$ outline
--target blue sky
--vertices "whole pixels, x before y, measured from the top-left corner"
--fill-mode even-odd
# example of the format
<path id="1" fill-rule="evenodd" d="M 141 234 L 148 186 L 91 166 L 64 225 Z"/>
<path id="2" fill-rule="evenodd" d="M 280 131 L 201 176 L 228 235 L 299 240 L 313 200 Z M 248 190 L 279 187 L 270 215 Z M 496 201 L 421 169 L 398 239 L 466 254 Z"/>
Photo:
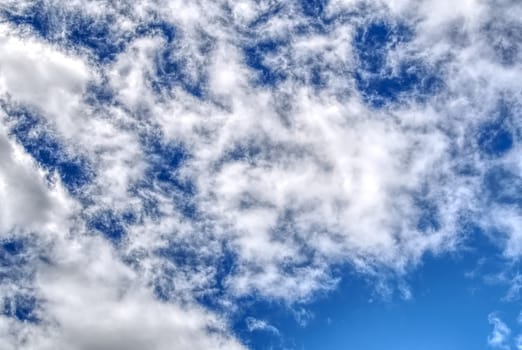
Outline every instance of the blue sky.
<path id="1" fill-rule="evenodd" d="M 506 269 L 500 262 L 499 251 L 488 242 L 478 237 L 481 241 L 473 242 L 473 249 L 464 253 L 425 258 L 422 266 L 408 276 L 404 283 L 412 294 L 406 298 L 395 291 L 393 295 L 380 295 L 376 293 L 374 284 L 349 271 L 344 272 L 343 281 L 334 292 L 318 297 L 316 301 L 305 306 L 309 316 L 305 325 L 299 323 L 294 310 L 281 311 L 281 305 L 257 303 L 249 304 L 243 313 L 268 320 L 279 330 L 279 334 L 266 330 L 256 330 L 250 334 L 247 327 L 239 323 L 239 330 L 254 348 L 338 349 L 345 348 L 384 349 L 392 344 L 395 349 L 488 349 L 486 334 L 490 334 L 491 326 L 487 320 L 493 310 L 517 331 L 517 319 L 519 315 L 518 301 L 507 298 L 506 284 L 499 281 L 492 281 Z"/>
<path id="2" fill-rule="evenodd" d="M 328 0 L 292 1 L 252 0 L 151 1 L 47 0 L 23 1 L 5 0 L 0 6 L 0 286 L 0 349 L 14 349 L 159 349 L 522 349 L 521 278 L 522 237 L 521 4 L 510 0 L 422 0 Z"/>

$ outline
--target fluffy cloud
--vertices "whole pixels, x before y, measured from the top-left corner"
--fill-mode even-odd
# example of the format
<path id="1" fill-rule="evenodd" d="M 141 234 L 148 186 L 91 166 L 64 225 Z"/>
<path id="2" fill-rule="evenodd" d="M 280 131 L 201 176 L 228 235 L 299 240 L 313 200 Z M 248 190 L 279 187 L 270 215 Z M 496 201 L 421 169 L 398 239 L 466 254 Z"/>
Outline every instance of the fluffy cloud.
<path id="1" fill-rule="evenodd" d="M 444 2 L 399 0 L 368 3 L 361 1 L 276 2 L 275 1 L 200 1 L 189 4 L 173 1 L 108 4 L 97 1 L 41 1 L 33 3 L 6 2 L 2 9 L 0 75 L 2 110 L 0 185 L 0 236 L 34 233 L 42 243 L 26 249 L 35 257 L 46 246 L 46 261 L 30 260 L 31 277 L 23 278 L 40 321 L 24 324 L 4 316 L 0 328 L 14 335 L 7 344 L 22 344 L 27 348 L 141 348 L 155 340 L 158 350 L 174 343 L 189 348 L 241 347 L 228 333 L 226 322 L 198 304 L 204 296 L 216 299 L 230 312 L 235 298 L 251 295 L 293 303 L 311 299 L 316 292 L 334 289 L 339 279 L 334 267 L 347 264 L 373 277 L 402 276 L 416 266 L 427 252 L 436 254 L 460 248 L 465 237 L 464 224 L 475 223 L 504 247 L 506 257 L 517 258 L 521 252 L 520 133 L 520 51 L 517 40 L 522 30 L 515 25 L 522 8 L 511 2 L 463 1 L 451 8 Z M 496 332 L 489 341 L 502 345 L 502 322 L 491 316 Z M 252 319 L 249 328 L 270 327 Z M 38 149 L 44 140 L 52 157 Z"/>

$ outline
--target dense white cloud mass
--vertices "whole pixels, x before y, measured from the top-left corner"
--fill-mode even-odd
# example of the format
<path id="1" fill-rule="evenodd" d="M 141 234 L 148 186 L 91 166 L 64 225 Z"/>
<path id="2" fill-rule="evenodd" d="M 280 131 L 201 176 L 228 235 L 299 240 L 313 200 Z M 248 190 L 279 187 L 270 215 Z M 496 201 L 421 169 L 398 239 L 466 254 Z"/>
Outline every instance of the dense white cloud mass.
<path id="1" fill-rule="evenodd" d="M 0 238 L 18 246 L 0 268 L 13 272 L 3 283 L 0 298 L 27 312 L 0 317 L 0 348 L 5 349 L 238 349 L 243 347 L 230 333 L 225 315 L 234 310 L 234 299 L 250 295 L 292 303 L 309 300 L 318 292 L 334 289 L 339 279 L 334 268 L 347 265 L 376 278 L 401 277 L 417 265 L 427 253 L 437 254 L 459 248 L 466 239 L 466 224 L 478 225 L 503 248 L 507 258 L 518 258 L 522 252 L 522 125 L 520 121 L 522 5 L 514 1 L 427 1 L 393 0 L 374 2 L 343 0 L 298 2 L 256 1 L 53 1 L 4 1 L 0 6 L 0 118 Z M 494 315 L 489 318 L 495 329 L 488 343 L 501 348 L 510 330 Z M 248 328 L 278 331 L 263 320 L 250 319 Z M 206 310 L 200 300 L 211 297 L 223 312 Z M 15 271 L 13 261 L 22 254 L 26 262 Z"/>

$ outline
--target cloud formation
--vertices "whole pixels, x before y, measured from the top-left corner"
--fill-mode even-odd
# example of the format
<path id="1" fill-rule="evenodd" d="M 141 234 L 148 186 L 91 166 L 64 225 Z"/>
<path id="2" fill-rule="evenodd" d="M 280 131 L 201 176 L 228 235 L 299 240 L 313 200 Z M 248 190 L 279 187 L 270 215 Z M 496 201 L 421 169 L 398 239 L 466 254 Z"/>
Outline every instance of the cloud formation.
<path id="1" fill-rule="evenodd" d="M 509 327 L 497 316 L 494 314 L 490 314 L 488 318 L 489 323 L 493 326 L 492 332 L 488 338 L 488 345 L 494 348 L 499 349 L 511 349 L 510 343 L 511 331 Z"/>
<path id="2" fill-rule="evenodd" d="M 502 248 L 506 257 L 517 259 L 522 251 L 522 183 L 519 62 L 522 6 L 511 1 L 462 1 L 451 7 L 444 1 L 384 1 L 377 3 L 353 0 L 309 1 L 150 1 L 109 3 L 81 0 L 75 1 L 4 2 L 0 9 L 0 118 L 0 238 L 20 245 L 20 252 L 2 248 L 9 257 L 1 266 L 15 275 L 4 280 L 11 292 L 1 296 L 15 310 L 1 317 L 0 328 L 6 348 L 71 349 L 138 349 L 155 342 L 155 348 L 242 348 L 230 332 L 226 316 L 234 311 L 236 300 L 251 295 L 292 305 L 337 287 L 339 266 L 349 266 L 374 278 L 402 277 L 418 265 L 424 255 L 457 250 L 465 244 L 468 225 L 477 225 Z M 502 346 L 507 330 L 496 316 L 489 317 L 495 331 L 489 345 Z M 272 330 L 268 324 L 252 319 L 248 328 Z M 13 268 L 20 254 L 27 261 L 21 272 Z"/>

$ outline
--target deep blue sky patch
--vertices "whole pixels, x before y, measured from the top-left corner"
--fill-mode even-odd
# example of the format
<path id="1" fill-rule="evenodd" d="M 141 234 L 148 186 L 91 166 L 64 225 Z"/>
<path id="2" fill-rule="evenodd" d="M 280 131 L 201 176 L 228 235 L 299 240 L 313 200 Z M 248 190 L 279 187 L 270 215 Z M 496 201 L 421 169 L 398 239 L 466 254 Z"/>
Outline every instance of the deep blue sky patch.
<path id="1" fill-rule="evenodd" d="M 354 72 L 354 76 L 357 87 L 361 93 L 364 100 L 373 107 L 379 108 L 392 103 L 397 103 L 404 99 L 412 99 L 417 102 L 422 101 L 439 90 L 443 84 L 435 68 L 428 66 L 418 59 L 409 58 L 399 62 L 398 66 L 391 66 L 387 55 L 398 46 L 406 43 L 412 39 L 414 35 L 413 29 L 402 23 L 371 22 L 368 26 L 358 28 L 354 40 L 355 53 L 358 65 Z"/>
<path id="2" fill-rule="evenodd" d="M 130 33 L 116 33 L 115 30 L 118 26 L 113 17 L 109 15 L 103 16 L 96 18 L 84 15 L 80 12 L 65 9 L 45 1 L 36 1 L 20 13 L 16 13 L 5 9 L 0 15 L 10 22 L 19 26 L 23 25 L 28 27 L 38 35 L 51 42 L 64 44 L 72 48 L 79 48 L 88 51 L 95 59 L 101 63 L 111 62 L 117 54 L 123 50 Z"/>
<path id="3" fill-rule="evenodd" d="M 271 40 L 265 40 L 267 41 L 262 41 L 253 45 L 246 46 L 243 50 L 246 64 L 256 72 L 257 76 L 256 82 L 263 86 L 274 86 L 285 79 L 287 75 L 285 72 L 280 70 L 276 67 L 271 67 L 266 61 L 268 56 L 279 53 L 284 44 L 282 42 Z"/>
<path id="4" fill-rule="evenodd" d="M 3 313 L 4 315 L 15 318 L 20 321 L 24 322 L 35 323 L 39 321 L 39 320 L 36 314 L 36 307 L 37 303 L 36 299 L 32 296 L 28 295 L 15 295 L 14 297 L 4 300 Z"/>
<path id="5" fill-rule="evenodd" d="M 157 138 L 155 134 L 142 136 L 143 146 L 145 151 L 148 156 L 148 166 L 145 172 L 144 177 L 133 186 L 133 190 L 138 192 L 144 188 L 157 188 L 169 194 L 175 204 L 186 217 L 193 217 L 197 214 L 195 205 L 192 200 L 197 190 L 194 183 L 188 178 L 181 175 L 181 168 L 185 162 L 190 161 L 190 155 L 186 149 L 181 144 L 164 142 Z M 159 214 L 155 208 L 156 204 L 154 200 L 148 200 L 144 198 L 148 203 L 150 213 L 154 213 Z"/>
<path id="6" fill-rule="evenodd" d="M 501 121 L 495 121 L 491 122 L 487 122 L 481 125 L 477 139 L 477 141 L 481 151 L 486 155 L 490 156 L 499 157 L 505 154 L 513 147 L 514 140 L 511 129 Z"/>
<path id="7" fill-rule="evenodd" d="M 72 193 L 76 194 L 80 189 L 91 181 L 93 174 L 89 167 L 87 161 L 78 155 L 73 155 L 68 152 L 57 137 L 51 133 L 49 126 L 34 113 L 27 109 L 23 108 L 7 110 L 14 123 L 11 132 L 30 155 L 44 168 L 51 172 L 56 171 L 65 187 Z"/>
<path id="8" fill-rule="evenodd" d="M 152 79 L 152 86 L 157 92 L 168 91 L 174 87 L 179 86 L 192 95 L 199 98 L 203 97 L 205 88 L 205 83 L 203 79 L 205 73 L 201 71 L 197 71 L 198 79 L 194 80 L 187 72 L 188 67 L 184 59 L 175 57 L 175 53 L 174 50 L 178 50 L 178 48 L 172 46 L 168 46 L 160 51 L 156 57 L 156 68 L 155 72 L 156 74 Z"/>
<path id="9" fill-rule="evenodd" d="M 495 203 L 512 206 L 517 206 L 522 209 L 522 177 L 508 169 L 501 166 L 495 166 L 488 170 L 484 178 L 484 189 L 488 199 Z"/>
<path id="10" fill-rule="evenodd" d="M 25 277 L 25 273 L 24 268 L 28 260 L 26 256 L 27 250 L 27 244 L 23 239 L 13 238 L 7 238 L 0 241 L 0 281 L 15 281 Z"/>
<path id="11" fill-rule="evenodd" d="M 88 220 L 90 228 L 101 233 L 105 238 L 112 242 L 116 244 L 125 238 L 126 232 L 125 224 L 125 220 L 117 214 L 110 210 L 107 210 L 98 212 L 91 216 Z"/>
<path id="12" fill-rule="evenodd" d="M 321 17 L 325 9 L 328 4 L 328 0 L 300 0 L 299 3 L 302 9 L 303 13 L 307 16 L 316 17 Z"/>

